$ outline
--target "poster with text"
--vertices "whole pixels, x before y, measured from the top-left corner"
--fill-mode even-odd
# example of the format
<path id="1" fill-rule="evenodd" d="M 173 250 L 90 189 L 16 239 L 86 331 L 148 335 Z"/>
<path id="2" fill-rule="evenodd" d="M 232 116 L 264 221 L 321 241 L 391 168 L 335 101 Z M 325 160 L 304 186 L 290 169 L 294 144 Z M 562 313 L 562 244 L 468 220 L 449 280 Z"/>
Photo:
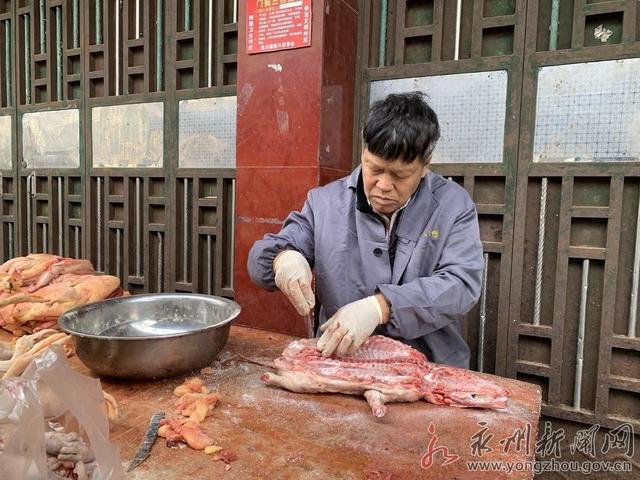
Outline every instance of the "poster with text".
<path id="1" fill-rule="evenodd" d="M 247 0 L 247 53 L 252 54 L 305 47 L 311 45 L 311 26 L 312 0 Z"/>

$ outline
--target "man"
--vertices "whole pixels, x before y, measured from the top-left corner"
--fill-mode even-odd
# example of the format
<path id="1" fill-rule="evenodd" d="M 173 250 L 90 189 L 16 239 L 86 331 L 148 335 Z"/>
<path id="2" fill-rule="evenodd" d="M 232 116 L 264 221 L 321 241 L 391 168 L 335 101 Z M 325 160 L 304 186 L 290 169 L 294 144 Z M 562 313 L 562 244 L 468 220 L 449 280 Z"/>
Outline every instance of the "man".
<path id="1" fill-rule="evenodd" d="M 278 235 L 268 234 L 253 245 L 248 258 L 248 272 L 256 284 L 270 290 L 281 289 L 302 316 L 313 312 L 315 298 L 311 288 L 312 270 L 315 266 L 317 296 L 321 305 L 319 313 L 322 335 L 316 344 L 323 355 L 350 355 L 372 334 L 383 334 L 400 340 L 423 352 L 430 361 L 469 368 L 469 348 L 461 335 L 459 322 L 479 298 L 483 260 L 476 209 L 467 192 L 455 183 L 429 171 L 431 155 L 440 134 L 437 116 L 424 100 L 421 92 L 391 95 L 372 105 L 364 128 L 361 164 L 347 177 L 310 191 L 301 212 L 291 212 Z"/>

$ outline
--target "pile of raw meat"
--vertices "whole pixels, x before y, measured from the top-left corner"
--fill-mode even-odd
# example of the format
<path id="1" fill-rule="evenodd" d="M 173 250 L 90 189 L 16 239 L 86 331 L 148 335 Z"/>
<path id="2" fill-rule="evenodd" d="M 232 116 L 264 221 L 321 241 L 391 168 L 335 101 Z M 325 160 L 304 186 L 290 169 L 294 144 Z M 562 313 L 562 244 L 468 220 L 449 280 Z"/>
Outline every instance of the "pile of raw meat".
<path id="1" fill-rule="evenodd" d="M 16 336 L 33 333 L 44 329 L 56 328 L 58 317 L 66 311 L 74 307 L 125 294 L 120 286 L 119 278 L 107 275 L 96 275 L 91 262 L 85 260 L 66 258 L 60 256 L 47 254 L 31 254 L 25 257 L 17 257 L 0 265 L 0 326 Z"/>
<path id="2" fill-rule="evenodd" d="M 207 454 L 212 455 L 212 460 L 225 462 L 225 470 L 230 470 L 232 462 L 236 461 L 238 457 L 234 452 L 216 445 L 213 440 L 202 430 L 202 424 L 213 412 L 214 408 L 221 396 L 217 393 L 211 393 L 199 377 L 185 379 L 183 384 L 175 388 L 173 394 L 179 399 L 174 403 L 176 412 L 181 418 L 166 418 L 161 420 L 158 435 L 166 439 L 166 446 L 172 447 L 185 443 L 194 450 L 202 450 Z"/>
<path id="3" fill-rule="evenodd" d="M 408 402 L 422 399 L 437 405 L 500 409 L 507 407 L 509 392 L 504 388 L 468 370 L 428 362 L 423 354 L 401 342 L 382 336 L 371 336 L 354 355 L 341 357 L 333 356 L 326 358 L 316 348 L 317 339 L 303 339 L 294 341 L 287 346 L 280 357 L 273 361 L 278 373 L 265 373 L 260 377 L 264 382 L 295 392 L 308 393 L 331 392 L 364 395 L 376 417 L 383 417 L 386 412 L 385 402 Z"/>
<path id="4" fill-rule="evenodd" d="M 218 393 L 210 393 L 208 389 L 198 377 L 186 379 L 183 384 L 175 388 L 173 394 L 180 398 L 175 402 L 176 412 L 185 418 L 175 419 L 162 419 L 157 435 L 167 439 L 167 446 L 173 446 L 178 442 L 186 443 L 195 450 L 202 450 L 215 443 L 201 430 L 200 425 L 212 412 L 219 398 Z"/>

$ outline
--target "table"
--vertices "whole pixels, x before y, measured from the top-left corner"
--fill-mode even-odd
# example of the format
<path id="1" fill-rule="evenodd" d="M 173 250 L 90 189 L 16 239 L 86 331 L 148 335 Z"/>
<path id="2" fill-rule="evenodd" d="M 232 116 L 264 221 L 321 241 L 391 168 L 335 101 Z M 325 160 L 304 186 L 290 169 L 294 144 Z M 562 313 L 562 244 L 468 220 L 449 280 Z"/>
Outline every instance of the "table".
<path id="1" fill-rule="evenodd" d="M 236 453 L 238 458 L 227 471 L 224 464 L 201 451 L 166 447 L 164 439 L 157 440 L 148 459 L 128 475 L 127 479 L 290 479 L 405 479 L 428 478 L 466 479 L 533 478 L 532 471 L 518 471 L 534 460 L 541 397 L 539 387 L 520 381 L 485 375 L 510 390 L 511 396 L 509 407 L 503 411 L 457 408 L 432 405 L 424 401 L 389 405 L 386 417 L 374 418 L 364 397 L 336 394 L 300 394 L 264 385 L 258 377 L 269 368 L 249 361 L 271 362 L 294 337 L 241 327 L 232 327 L 228 343 L 211 367 L 211 372 L 199 375 L 208 387 L 221 393 L 221 398 L 212 415 L 205 420 L 203 428 L 217 444 Z M 103 388 L 114 396 L 119 404 L 120 418 L 111 423 L 111 440 L 120 447 L 124 467 L 134 454 L 154 412 L 164 410 L 169 417 L 174 415 L 172 390 L 189 375 L 151 382 L 102 380 Z M 512 472 L 471 472 L 467 461 L 498 461 L 497 468 L 514 468 Z M 87 374 L 91 374 L 74 355 L 70 360 L 75 369 Z"/>

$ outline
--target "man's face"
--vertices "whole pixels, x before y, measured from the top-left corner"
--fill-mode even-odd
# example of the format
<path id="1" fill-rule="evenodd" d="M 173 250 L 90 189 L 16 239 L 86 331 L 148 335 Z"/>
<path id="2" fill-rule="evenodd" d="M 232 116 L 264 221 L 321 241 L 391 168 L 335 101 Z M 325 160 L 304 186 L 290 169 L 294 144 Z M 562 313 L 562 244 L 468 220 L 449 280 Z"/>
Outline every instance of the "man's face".
<path id="1" fill-rule="evenodd" d="M 390 214 L 403 206 L 415 191 L 420 181 L 427 174 L 429 164 L 423 165 L 418 156 L 412 163 L 406 163 L 401 160 L 389 161 L 375 155 L 365 148 L 362 153 L 362 173 L 365 193 L 372 207 L 379 213 Z"/>

